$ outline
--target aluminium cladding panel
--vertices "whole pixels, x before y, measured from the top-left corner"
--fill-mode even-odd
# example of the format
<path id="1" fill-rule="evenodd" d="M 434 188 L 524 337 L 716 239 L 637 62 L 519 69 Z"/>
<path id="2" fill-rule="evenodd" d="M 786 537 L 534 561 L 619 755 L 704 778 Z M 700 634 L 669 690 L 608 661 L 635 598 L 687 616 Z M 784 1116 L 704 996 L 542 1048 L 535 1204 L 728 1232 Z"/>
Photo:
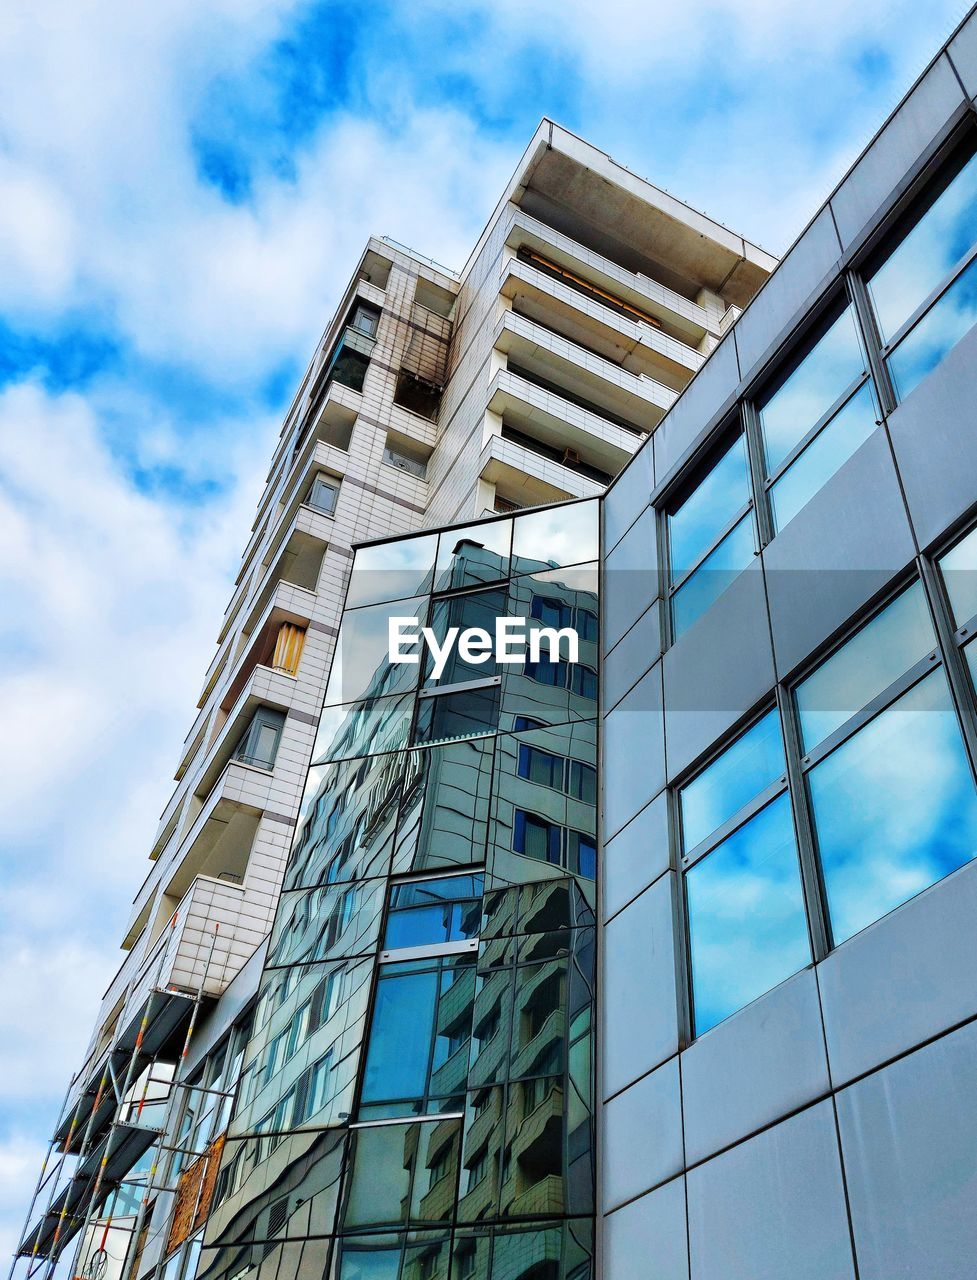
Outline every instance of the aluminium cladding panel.
<path id="1" fill-rule="evenodd" d="M 605 1103 L 602 1114 L 604 1152 L 602 1192 L 604 1207 L 610 1211 L 683 1172 L 683 1133 L 679 1063 L 677 1055 Z"/>
<path id="2" fill-rule="evenodd" d="M 968 94 L 973 98 L 977 95 L 977 15 L 972 14 L 953 38 L 948 47 L 948 55 Z"/>
<path id="3" fill-rule="evenodd" d="M 663 657 L 666 754 L 669 780 L 681 773 L 723 733 L 755 707 L 774 687 L 774 667 L 762 563 L 758 559 L 739 575 L 714 604 L 668 650 Z"/>
<path id="4" fill-rule="evenodd" d="M 602 503 L 604 542 L 605 549 L 608 553 L 614 548 L 644 509 L 648 506 L 655 483 L 653 443 L 650 437 L 631 458 L 607 493 Z"/>
<path id="5" fill-rule="evenodd" d="M 608 1215 L 603 1221 L 603 1274 L 607 1280 L 690 1280 L 689 1267 L 685 1177 L 678 1177 Z"/>
<path id="6" fill-rule="evenodd" d="M 812 297 L 823 290 L 828 278 L 836 269 L 842 250 L 829 208 L 823 208 L 793 246 L 737 321 L 734 328 L 735 341 L 742 375 L 747 378 L 773 344 L 779 340 Z"/>
<path id="7" fill-rule="evenodd" d="M 811 967 L 798 973 L 697 1039 L 682 1055 L 682 1085 L 686 1163 L 692 1165 L 770 1125 L 831 1091 L 816 979 Z"/>
<path id="8" fill-rule="evenodd" d="M 615 836 L 604 844 L 602 852 L 602 904 L 603 918 L 606 923 L 662 875 L 669 868 L 668 804 L 664 790 L 639 813 Z"/>
<path id="9" fill-rule="evenodd" d="M 836 1088 L 977 1014 L 977 863 L 969 863 L 836 948 L 817 968 L 831 1073 Z"/>
<path id="10" fill-rule="evenodd" d="M 656 512 L 648 506 L 613 550 L 606 556 L 604 564 L 602 603 L 605 647 L 610 649 L 617 643 L 659 595 L 659 579 L 657 561 Z"/>
<path id="11" fill-rule="evenodd" d="M 912 562 L 915 547 L 885 431 L 879 427 L 765 549 L 763 555 L 775 655 L 779 676 L 786 676 Z"/>
<path id="12" fill-rule="evenodd" d="M 675 924 L 675 878 L 672 872 L 663 875 L 603 928 L 603 959 L 601 1064 L 604 1099 L 616 1094 L 675 1054 L 679 1046 Z M 616 1153 L 605 1149 L 604 1163 L 613 1162 Z"/>
<path id="13" fill-rule="evenodd" d="M 611 710 L 661 656 L 661 601 L 656 599 L 605 657 L 602 670 L 604 706 L 606 710 Z"/>
<path id="14" fill-rule="evenodd" d="M 812 1280 L 855 1280 L 840 1156 L 832 1103 L 825 1100 L 688 1172 L 687 1179 L 690 1248 L 692 1280 Z"/>
<path id="15" fill-rule="evenodd" d="M 892 195 L 964 102 L 963 92 L 947 57 L 943 54 L 935 61 L 859 159 L 831 197 L 830 204 L 843 246 L 847 248 L 856 242 L 863 230 L 889 201 Z"/>
<path id="16" fill-rule="evenodd" d="M 973 329 L 952 349 L 942 362 L 889 417 L 888 424 L 898 469 L 919 546 L 927 550 L 974 504 L 977 493 L 977 433 L 973 428 L 975 390 L 977 386 L 977 328 Z"/>
<path id="17" fill-rule="evenodd" d="M 605 765 L 603 772 L 603 819 L 605 836 L 610 837 L 618 831 L 665 786 L 664 723 L 662 709 L 661 663 L 647 673 L 603 720 L 603 746 Z"/>
<path id="18" fill-rule="evenodd" d="M 977 1244 L 977 1024 L 971 1023 L 839 1093 L 838 1115 L 859 1274 L 865 1280 L 972 1280 Z"/>

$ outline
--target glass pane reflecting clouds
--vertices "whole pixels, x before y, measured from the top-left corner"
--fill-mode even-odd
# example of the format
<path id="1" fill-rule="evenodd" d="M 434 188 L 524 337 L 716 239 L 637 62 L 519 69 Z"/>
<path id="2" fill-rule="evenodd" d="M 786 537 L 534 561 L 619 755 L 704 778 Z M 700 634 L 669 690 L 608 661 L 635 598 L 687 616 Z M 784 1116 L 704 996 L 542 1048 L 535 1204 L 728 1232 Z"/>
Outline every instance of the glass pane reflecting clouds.
<path id="1" fill-rule="evenodd" d="M 810 771 L 808 780 L 835 942 L 843 941 L 977 854 L 977 800 L 943 671 L 935 671 Z"/>
<path id="2" fill-rule="evenodd" d="M 681 634 L 718 599 L 730 584 L 754 560 L 755 548 L 752 515 L 748 512 L 699 567 L 682 585 L 672 598 L 673 628 L 676 636 Z"/>
<path id="3" fill-rule="evenodd" d="M 596 560 L 598 553 L 598 532 L 599 510 L 597 502 L 585 502 L 529 513 L 515 518 L 512 549 L 513 561 L 512 572 L 516 574 L 531 572 L 545 565 L 556 567 Z"/>
<path id="4" fill-rule="evenodd" d="M 810 951 L 789 799 L 786 793 L 775 800 L 689 871 L 686 878 L 696 1035 L 701 1034 L 810 962 Z"/>
<path id="5" fill-rule="evenodd" d="M 729 450 L 676 512 L 669 517 L 670 560 L 674 580 L 695 565 L 733 517 L 749 501 L 750 489 L 745 444 L 742 436 L 737 438 Z"/>
<path id="6" fill-rule="evenodd" d="M 864 369 L 864 361 L 857 334 L 853 313 L 849 306 L 831 326 L 800 364 L 759 412 L 768 473 L 773 472 L 790 451 L 831 407 Z"/>
<path id="7" fill-rule="evenodd" d="M 774 709 L 760 720 L 680 792 L 684 850 L 692 849 L 738 811 L 785 770 L 784 751 L 778 711 Z"/>
<path id="8" fill-rule="evenodd" d="M 977 322 L 977 259 L 968 267 L 891 353 L 888 363 L 899 398 L 904 400 L 926 375 L 937 367 L 952 348 Z"/>
<path id="9" fill-rule="evenodd" d="M 977 531 L 976 529 L 941 558 L 939 564 L 950 601 L 954 620 L 957 626 L 965 625 L 977 612 Z"/>
<path id="10" fill-rule="evenodd" d="M 977 240 L 977 157 L 972 157 L 867 283 L 884 340 L 888 342 L 913 312 L 950 272 Z"/>
<path id="11" fill-rule="evenodd" d="M 435 579 L 435 589 L 440 591 L 477 583 L 495 581 L 509 573 L 509 559 L 512 537 L 512 519 L 487 522 L 440 533 Z"/>
<path id="12" fill-rule="evenodd" d="M 770 492 L 776 530 L 782 529 L 872 433 L 878 424 L 875 406 L 870 385 L 866 383 L 829 422 L 772 486 Z"/>
<path id="13" fill-rule="evenodd" d="M 903 674 L 935 646 L 936 640 L 921 584 L 917 581 L 873 619 L 797 688 L 795 695 L 800 719 L 803 749 L 809 752 Z"/>
<path id="14" fill-rule="evenodd" d="M 348 590 L 346 609 L 389 600 L 403 599 L 431 591 L 437 545 L 437 533 L 419 537 L 393 541 L 357 550 Z"/>
<path id="15" fill-rule="evenodd" d="M 422 627 L 425 623 L 428 605 L 427 599 L 422 597 L 348 610 L 344 614 L 337 641 L 325 701 L 326 705 L 334 705 L 397 693 L 417 685 L 419 668 L 418 664 L 392 663 L 389 659 L 389 626 L 391 617 L 417 619 Z M 419 627 L 409 627 L 404 634 L 419 635 Z M 419 653 L 419 641 L 409 651 Z"/>

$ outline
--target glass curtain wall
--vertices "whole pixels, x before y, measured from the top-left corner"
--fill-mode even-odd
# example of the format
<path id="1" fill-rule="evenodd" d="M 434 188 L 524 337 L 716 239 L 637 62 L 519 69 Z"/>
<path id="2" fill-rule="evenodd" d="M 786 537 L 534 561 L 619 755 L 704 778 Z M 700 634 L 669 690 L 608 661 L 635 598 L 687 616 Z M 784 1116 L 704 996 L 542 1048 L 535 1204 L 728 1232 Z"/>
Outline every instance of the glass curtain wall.
<path id="1" fill-rule="evenodd" d="M 198 1271 L 209 1280 L 323 1280 L 584 1280 L 592 1275 L 594 1173 L 592 1077 L 595 948 L 597 639 L 597 503 L 588 501 L 365 548 L 358 551 L 301 813 L 274 928 Z M 502 662 L 455 648 L 443 663 L 435 652 L 453 627 L 493 627 L 496 617 L 519 618 L 527 629 L 575 627 L 579 638 L 576 660 Z M 390 618 L 414 618 L 431 629 L 435 646 L 416 646 L 417 664 L 391 664 L 387 650 Z"/>

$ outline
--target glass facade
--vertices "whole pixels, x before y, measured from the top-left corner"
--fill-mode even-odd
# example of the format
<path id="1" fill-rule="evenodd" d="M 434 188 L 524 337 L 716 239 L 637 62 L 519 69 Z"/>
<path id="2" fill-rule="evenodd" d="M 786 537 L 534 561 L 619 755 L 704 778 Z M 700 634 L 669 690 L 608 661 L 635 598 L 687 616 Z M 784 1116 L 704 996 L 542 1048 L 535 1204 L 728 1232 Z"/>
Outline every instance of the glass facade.
<path id="1" fill-rule="evenodd" d="M 362 549 L 357 556 L 296 837 L 274 926 L 198 1274 L 216 1279 L 259 1272 L 358 1280 L 417 1277 L 580 1280 L 592 1274 L 594 1204 L 592 1046 L 594 1024 L 598 630 L 596 502 L 587 502 Z M 438 658 L 454 627 L 493 629 L 497 617 L 521 619 L 526 632 L 574 627 L 579 650 L 503 663 L 456 645 L 442 663 Z M 431 635 L 414 646 L 417 663 L 391 663 L 387 649 L 390 618 L 412 618 Z"/>

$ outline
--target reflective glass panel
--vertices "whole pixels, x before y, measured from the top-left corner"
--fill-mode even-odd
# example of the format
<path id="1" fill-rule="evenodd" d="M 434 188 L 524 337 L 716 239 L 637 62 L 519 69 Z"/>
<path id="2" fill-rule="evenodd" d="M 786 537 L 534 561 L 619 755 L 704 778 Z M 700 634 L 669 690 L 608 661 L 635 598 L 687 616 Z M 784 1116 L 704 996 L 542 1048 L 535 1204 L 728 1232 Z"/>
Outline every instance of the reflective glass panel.
<path id="1" fill-rule="evenodd" d="M 495 685 L 432 697 L 419 702 L 414 734 L 414 742 L 434 744 L 494 732 L 498 729 L 500 694 L 500 685 Z"/>
<path id="2" fill-rule="evenodd" d="M 870 384 L 866 383 L 827 424 L 771 487 L 770 493 L 775 525 L 778 532 L 789 522 L 842 466 L 878 425 L 875 405 Z"/>
<path id="3" fill-rule="evenodd" d="M 535 571 L 547 565 L 554 567 L 577 564 L 597 559 L 598 553 L 598 532 L 599 510 L 597 502 L 588 502 L 567 504 L 515 517 L 513 535 L 513 573 L 517 574 Z"/>
<path id="4" fill-rule="evenodd" d="M 977 612 L 977 530 L 974 530 L 941 558 L 939 564 L 952 609 L 954 621 L 958 627 L 967 623 Z"/>
<path id="5" fill-rule="evenodd" d="M 445 944 L 477 937 L 481 913 L 482 876 L 458 876 L 393 885 L 383 947 L 389 950 L 410 947 Z"/>
<path id="6" fill-rule="evenodd" d="M 943 671 L 934 671 L 811 770 L 808 781 L 835 943 L 841 942 L 964 863 L 977 854 L 977 799 Z"/>
<path id="7" fill-rule="evenodd" d="M 884 341 L 889 341 L 909 317 L 952 270 L 977 240 L 977 155 L 969 160 L 935 200 L 869 280 L 868 287 Z"/>
<path id="8" fill-rule="evenodd" d="M 754 560 L 755 548 L 752 516 L 748 512 L 743 518 L 682 585 L 672 598 L 673 628 L 676 636 L 680 635 L 717 600 L 731 583 Z"/>
<path id="9" fill-rule="evenodd" d="M 435 577 L 435 590 L 442 591 L 497 580 L 508 575 L 513 523 L 511 519 L 484 522 L 464 528 L 448 530 L 440 534 Z"/>
<path id="10" fill-rule="evenodd" d="M 427 1085 L 431 1042 L 438 997 L 438 973 L 436 968 L 416 969 L 408 964 L 383 967 L 378 983 L 365 1070 L 362 1096 L 364 1103 L 379 1100 L 423 1097 Z"/>
<path id="11" fill-rule="evenodd" d="M 889 356 L 888 363 L 897 394 L 900 399 L 907 397 L 923 378 L 937 367 L 956 343 L 977 323 L 977 258 L 959 276 L 927 313 L 910 331 Z"/>
<path id="12" fill-rule="evenodd" d="M 356 551 L 353 570 L 350 578 L 346 603 L 346 609 L 388 600 L 405 599 L 430 591 L 432 587 L 437 545 L 437 534 L 428 534 L 417 538 L 396 540 L 375 546 L 362 547 Z"/>
<path id="13" fill-rule="evenodd" d="M 692 849 L 741 809 L 785 770 L 784 751 L 778 710 L 772 709 L 691 782 L 681 789 L 679 797 L 682 817 L 683 846 L 686 851 Z"/>
<path id="14" fill-rule="evenodd" d="M 810 751 L 906 672 L 935 646 L 936 640 L 921 583 L 915 582 L 797 687 L 795 696 L 799 714 L 803 749 Z"/>
<path id="15" fill-rule="evenodd" d="M 738 830 L 686 873 L 691 961 L 696 1034 L 701 1034 L 807 964 L 811 958 L 789 798 L 785 792 Z"/>
<path id="16" fill-rule="evenodd" d="M 743 508 L 750 498 L 750 485 L 744 437 L 739 436 L 694 491 L 668 519 L 668 525 L 672 579 L 676 580 L 698 563 L 739 510 Z"/>
<path id="17" fill-rule="evenodd" d="M 494 635 L 496 619 L 507 615 L 507 592 L 503 590 L 478 591 L 433 601 L 429 625 L 441 655 L 439 663 L 430 647 L 426 646 L 424 662 L 424 678 L 427 685 L 446 685 L 491 677 L 497 673 L 494 655 Z M 469 648 L 470 657 L 464 656 L 457 632 L 477 627 L 485 633 L 483 642 L 475 653 Z M 448 636 L 451 629 L 456 629 L 454 641 L 448 650 Z"/>
<path id="18" fill-rule="evenodd" d="M 787 455 L 829 410 L 864 369 L 864 360 L 859 342 L 852 309 L 850 305 L 822 336 L 798 366 L 759 411 L 768 474 L 772 474 Z"/>
<path id="19" fill-rule="evenodd" d="M 336 645 L 325 701 L 330 706 L 393 694 L 414 687 L 418 680 L 420 656 L 420 631 L 427 609 L 427 599 L 414 599 L 370 606 L 345 611 Z M 401 652 L 419 657 L 417 663 L 390 661 L 390 619 L 400 619 L 403 636 L 418 637 L 411 643 L 404 642 Z"/>

